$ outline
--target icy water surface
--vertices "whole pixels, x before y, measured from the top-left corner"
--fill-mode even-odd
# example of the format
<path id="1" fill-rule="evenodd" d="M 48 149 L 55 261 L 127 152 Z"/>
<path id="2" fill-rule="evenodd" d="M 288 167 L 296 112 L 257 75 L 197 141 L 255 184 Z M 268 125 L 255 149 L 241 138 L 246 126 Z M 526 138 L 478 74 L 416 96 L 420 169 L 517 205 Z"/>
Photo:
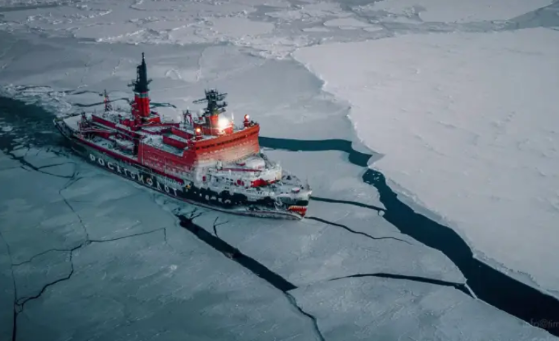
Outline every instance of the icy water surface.
<path id="1" fill-rule="evenodd" d="M 559 301 L 511 278 L 475 259 L 466 243 L 452 230 L 433 221 L 418 213 L 402 202 L 387 184 L 383 175 L 371 169 L 367 169 L 367 162 L 371 156 L 353 149 L 349 141 L 341 140 L 324 140 L 314 141 L 261 137 L 261 145 L 265 148 L 307 152 L 326 151 L 341 151 L 348 154 L 347 162 L 363 167 L 365 171 L 361 178 L 363 182 L 375 187 L 380 194 L 380 199 L 385 208 L 381 208 L 366 202 L 356 202 L 316 197 L 314 201 L 336 203 L 340 205 L 353 205 L 377 211 L 383 218 L 403 233 L 425 245 L 441 251 L 459 268 L 467 279 L 467 284 L 478 298 L 529 323 L 537 324 L 541 321 L 559 321 Z M 33 105 L 27 105 L 12 99 L 0 98 L 0 108 L 3 130 L 0 136 L 0 149 L 6 153 L 12 153 L 20 146 L 31 144 L 54 148 L 63 152 L 68 152 L 67 144 L 55 131 L 51 123 L 52 115 Z M 181 217 L 183 227 L 209 246 L 223 253 L 227 253 L 241 265 L 285 293 L 296 288 L 296 286 L 256 261 L 246 256 L 232 246 L 224 242 L 192 223 L 192 217 Z M 410 280 L 452 286 L 469 294 L 469 289 L 463 285 L 438 280 L 411 276 L 377 273 L 369 276 L 396 278 L 402 278 Z M 41 170 L 27 163 L 23 157 L 17 157 L 15 152 L 13 157 L 22 167 L 41 172 Z M 552 334 L 559 335 L 559 330 L 552 325 L 541 324 Z M 310 219 L 322 220 L 319 216 Z M 397 250 L 393 257 L 398 257 Z"/>

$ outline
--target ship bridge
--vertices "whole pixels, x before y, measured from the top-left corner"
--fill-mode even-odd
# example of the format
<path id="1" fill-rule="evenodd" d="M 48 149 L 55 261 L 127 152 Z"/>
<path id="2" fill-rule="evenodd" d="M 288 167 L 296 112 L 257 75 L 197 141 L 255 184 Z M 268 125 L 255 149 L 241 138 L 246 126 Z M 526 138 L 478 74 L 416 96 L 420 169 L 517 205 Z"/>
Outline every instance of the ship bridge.
<path id="1" fill-rule="evenodd" d="M 200 128 L 170 127 L 160 134 L 151 136 L 147 135 L 140 141 L 138 153 L 139 160 L 147 166 L 159 169 L 168 169 L 179 174 L 198 166 L 209 167 L 222 163 L 229 163 L 238 161 L 259 153 L 260 149 L 258 140 L 259 130 L 259 125 L 253 122 L 245 122 L 245 127 L 235 131 L 231 125 L 231 132 L 221 134 L 217 136 L 203 134 Z"/>

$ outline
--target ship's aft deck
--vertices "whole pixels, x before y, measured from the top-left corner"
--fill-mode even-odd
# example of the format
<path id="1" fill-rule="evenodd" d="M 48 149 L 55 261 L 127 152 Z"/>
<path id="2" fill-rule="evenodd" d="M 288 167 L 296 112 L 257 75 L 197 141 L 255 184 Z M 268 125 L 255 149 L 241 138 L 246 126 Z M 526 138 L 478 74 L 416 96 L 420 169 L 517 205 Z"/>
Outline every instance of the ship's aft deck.
<path id="1" fill-rule="evenodd" d="M 154 135 L 152 136 L 147 136 L 143 139 L 143 143 L 147 145 L 173 154 L 178 156 L 182 156 L 184 151 L 186 148 L 183 149 L 177 148 L 173 146 L 168 145 L 163 142 L 163 137 L 160 135 Z"/>
<path id="2" fill-rule="evenodd" d="M 79 123 L 81 120 L 81 115 L 74 115 L 72 116 L 66 117 L 63 119 L 67 126 L 74 130 L 78 130 L 79 128 Z"/>
<path id="3" fill-rule="evenodd" d="M 166 134 L 167 137 L 182 143 L 188 143 L 188 140 L 181 137 L 177 135 L 170 133 L 168 134 Z"/>
<path id="4" fill-rule="evenodd" d="M 114 153 L 121 155 L 127 158 L 136 160 L 139 158 L 131 152 L 127 152 L 115 147 L 115 142 L 111 140 L 108 140 L 98 136 L 97 136 L 92 139 L 89 141 L 96 145 L 105 149 L 109 150 Z"/>

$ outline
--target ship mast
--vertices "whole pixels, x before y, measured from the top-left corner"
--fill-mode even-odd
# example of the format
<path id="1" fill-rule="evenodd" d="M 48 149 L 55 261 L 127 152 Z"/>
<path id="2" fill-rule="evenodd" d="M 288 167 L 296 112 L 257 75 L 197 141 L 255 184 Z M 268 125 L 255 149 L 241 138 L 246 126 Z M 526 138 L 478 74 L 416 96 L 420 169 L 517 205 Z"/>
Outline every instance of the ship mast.
<path id="1" fill-rule="evenodd" d="M 137 68 L 137 78 L 128 85 L 134 88 L 133 89 L 135 96 L 134 101 L 132 105 L 132 112 L 137 121 L 142 121 L 142 119 L 150 116 L 150 104 L 149 91 L 148 84 L 152 81 L 147 78 L 147 67 L 144 56 L 144 53 L 142 53 L 142 62 Z"/>
<path id="2" fill-rule="evenodd" d="M 111 111 L 113 110 L 110 99 L 109 98 L 108 94 L 106 90 L 104 90 L 104 111 L 106 112 Z"/>

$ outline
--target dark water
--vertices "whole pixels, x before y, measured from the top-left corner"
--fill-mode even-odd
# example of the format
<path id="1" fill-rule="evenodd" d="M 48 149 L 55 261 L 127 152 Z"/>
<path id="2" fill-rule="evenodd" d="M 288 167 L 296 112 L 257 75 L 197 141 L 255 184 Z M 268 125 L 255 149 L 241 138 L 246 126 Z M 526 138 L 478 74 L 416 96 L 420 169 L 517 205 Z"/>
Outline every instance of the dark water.
<path id="1" fill-rule="evenodd" d="M 467 283 L 478 298 L 531 324 L 542 327 L 555 336 L 559 336 L 559 301 L 553 297 L 545 294 L 502 273 L 474 258 L 471 250 L 461 237 L 453 230 L 415 212 L 408 206 L 398 199 L 397 194 L 387 185 L 384 174 L 368 168 L 362 176 L 363 182 L 373 186 L 379 191 L 381 201 L 386 208 L 383 217 L 403 233 L 430 247 L 441 251 L 458 267 L 467 279 Z M 350 141 L 340 140 L 332 140 L 312 141 L 261 137 L 260 142 L 262 147 L 295 151 L 327 151 L 334 150 L 348 153 L 350 163 L 367 168 L 367 162 L 371 156 L 354 150 Z"/>
<path id="2" fill-rule="evenodd" d="M 260 137 L 261 147 L 294 151 L 326 151 L 333 150 L 347 152 L 349 162 L 367 169 L 362 177 L 363 182 L 375 187 L 379 191 L 381 201 L 387 209 L 382 209 L 366 203 L 342 201 L 346 204 L 350 204 L 378 211 L 384 211 L 383 217 L 403 233 L 428 246 L 441 251 L 459 268 L 467 279 L 467 283 L 478 298 L 527 322 L 547 330 L 554 335 L 559 336 L 559 301 L 492 268 L 474 258 L 471 249 L 453 230 L 415 212 L 408 206 L 398 199 L 398 195 L 387 185 L 384 175 L 376 171 L 367 168 L 367 162 L 372 156 L 354 150 L 348 140 L 329 140 L 313 141 Z M 14 128 L 10 133 L 0 135 L 0 149 L 8 152 L 23 143 L 17 139 L 23 137 L 25 143 L 61 150 L 68 146 L 52 127 L 52 115 L 38 107 L 27 105 L 15 100 L 0 97 L 0 122 L 5 122 Z M 192 223 L 191 219 L 182 219 L 181 225 L 209 245 L 229 255 L 236 261 L 281 290 L 285 292 L 295 287 L 254 260 L 249 258 L 236 249 Z M 338 202 L 336 199 L 316 198 L 317 201 Z M 371 274 L 380 277 L 388 274 Z"/>
<path id="3" fill-rule="evenodd" d="M 216 233 L 212 234 L 201 227 L 192 222 L 197 215 L 194 213 L 189 217 L 182 215 L 178 215 L 180 225 L 194 235 L 199 239 L 216 250 L 224 254 L 244 267 L 248 269 L 256 275 L 262 278 L 276 288 L 284 293 L 297 288 L 296 286 L 272 271 L 254 259 L 243 254 L 241 251 L 219 238 Z"/>

